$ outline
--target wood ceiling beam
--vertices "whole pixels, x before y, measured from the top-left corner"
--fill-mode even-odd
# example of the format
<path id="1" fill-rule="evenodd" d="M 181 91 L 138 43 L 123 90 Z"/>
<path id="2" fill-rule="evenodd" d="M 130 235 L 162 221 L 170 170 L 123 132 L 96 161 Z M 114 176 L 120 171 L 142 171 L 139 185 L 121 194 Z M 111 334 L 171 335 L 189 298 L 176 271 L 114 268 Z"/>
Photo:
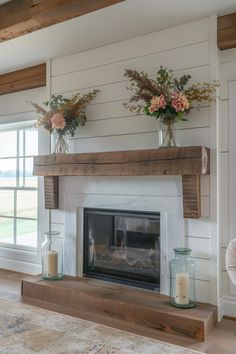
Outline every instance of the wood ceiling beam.
<path id="1" fill-rule="evenodd" d="M 219 17 L 218 16 L 217 31 L 217 40 L 219 49 L 224 50 L 234 48 L 236 48 L 236 13 L 234 13 L 227 15 Z"/>
<path id="2" fill-rule="evenodd" d="M 2 42 L 37 30 L 43 28 L 95 11 L 121 2 L 126 0 L 13 0 L 0 6 L 0 42 Z"/>
<path id="3" fill-rule="evenodd" d="M 8 73 L 0 75 L 0 95 L 9 94 L 15 92 L 46 86 L 46 64 L 41 64 L 35 66 L 23 69 Z"/>

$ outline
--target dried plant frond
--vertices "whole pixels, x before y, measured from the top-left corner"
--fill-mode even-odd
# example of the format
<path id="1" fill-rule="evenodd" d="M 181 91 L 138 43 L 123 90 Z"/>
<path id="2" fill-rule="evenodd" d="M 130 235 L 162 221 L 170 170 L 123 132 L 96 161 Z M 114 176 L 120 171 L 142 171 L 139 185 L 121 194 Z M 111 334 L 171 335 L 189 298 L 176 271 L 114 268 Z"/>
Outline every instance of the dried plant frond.
<path id="1" fill-rule="evenodd" d="M 172 70 L 170 70 L 161 66 L 154 79 L 149 77 L 146 73 L 135 70 L 127 69 L 124 75 L 130 83 L 130 87 L 128 87 L 132 94 L 128 102 L 123 105 L 132 112 L 138 113 L 143 112 L 147 115 L 156 118 L 160 118 L 164 123 L 171 120 L 175 122 L 179 120 L 187 120 L 186 115 L 191 111 L 194 101 L 199 102 L 211 102 L 215 97 L 216 88 L 220 85 L 218 82 L 198 84 L 192 84 L 191 86 L 187 86 L 191 76 L 189 75 L 184 75 L 179 78 L 175 77 Z"/>
<path id="2" fill-rule="evenodd" d="M 199 84 L 201 83 L 193 84 L 188 88 L 185 91 L 186 96 L 188 97 L 189 101 L 194 102 L 192 101 L 201 102 L 213 102 L 211 101 L 215 100 L 215 95 L 216 89 L 219 85 L 219 83 L 215 81 L 216 82 L 211 83 L 207 83 Z"/>
<path id="3" fill-rule="evenodd" d="M 54 130 L 60 130 L 60 134 L 64 135 L 68 133 L 72 136 L 74 135 L 76 129 L 79 125 L 84 126 L 86 121 L 85 109 L 88 103 L 90 103 L 95 97 L 99 90 L 94 90 L 91 92 L 87 93 L 82 96 L 78 93 L 69 98 L 66 98 L 61 95 L 53 95 L 50 102 L 44 102 L 45 107 L 50 109 L 47 110 L 36 103 L 31 102 L 35 110 L 37 115 L 37 119 L 34 124 L 36 128 L 43 127 L 50 132 Z M 60 128 L 56 128 L 52 123 L 52 120 L 55 115 L 58 115 L 61 124 Z"/>

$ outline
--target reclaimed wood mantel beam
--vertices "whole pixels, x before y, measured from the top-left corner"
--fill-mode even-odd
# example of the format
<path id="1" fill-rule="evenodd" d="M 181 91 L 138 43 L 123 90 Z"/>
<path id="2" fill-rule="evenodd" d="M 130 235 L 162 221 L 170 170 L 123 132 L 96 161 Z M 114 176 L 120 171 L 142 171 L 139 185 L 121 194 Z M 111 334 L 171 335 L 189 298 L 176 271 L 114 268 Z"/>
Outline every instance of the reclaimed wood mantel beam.
<path id="1" fill-rule="evenodd" d="M 218 17 L 217 30 L 217 40 L 219 49 L 224 50 L 234 48 L 236 48 L 236 12 L 231 14 L 223 16 Z"/>
<path id="2" fill-rule="evenodd" d="M 121 151 L 92 153 L 70 154 L 64 154 L 41 156 L 34 157 L 34 175 L 39 176 L 44 176 L 45 180 L 45 209 L 58 209 L 58 176 L 149 176 L 172 175 L 181 175 L 182 177 L 184 218 L 199 218 L 201 215 L 201 209 L 200 176 L 205 175 L 210 173 L 210 152 L 208 148 L 197 146 L 192 147 L 182 147 L 145 150 Z"/>
<path id="3" fill-rule="evenodd" d="M 41 29 L 70 19 L 87 14 L 94 11 L 119 3 L 126 0 L 13 0 L 0 6 L 0 42 L 15 38 L 15 37 Z"/>

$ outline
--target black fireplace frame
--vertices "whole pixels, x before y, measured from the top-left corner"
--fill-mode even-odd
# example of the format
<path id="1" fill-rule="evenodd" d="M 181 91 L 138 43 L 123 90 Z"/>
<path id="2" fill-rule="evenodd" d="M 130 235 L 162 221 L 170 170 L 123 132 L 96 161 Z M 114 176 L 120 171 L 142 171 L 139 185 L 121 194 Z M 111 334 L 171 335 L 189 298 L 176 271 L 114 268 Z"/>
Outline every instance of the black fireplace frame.
<path id="1" fill-rule="evenodd" d="M 124 216 L 142 216 L 148 218 L 157 220 L 157 219 L 161 220 L 160 212 L 152 212 L 125 210 L 114 209 L 94 208 L 84 208 L 84 214 L 83 221 L 84 219 L 83 230 L 84 234 L 83 241 L 83 276 L 85 277 L 97 279 L 130 286 L 135 287 L 152 290 L 160 292 L 160 276 L 159 279 L 159 283 L 152 283 L 131 279 L 127 279 L 124 277 L 117 275 L 110 275 L 97 273 L 92 271 L 88 269 L 87 259 L 88 255 L 88 246 L 89 248 L 88 240 L 86 241 L 85 235 L 88 235 L 88 220 L 87 218 L 89 213 L 98 214 L 110 215 L 115 216 L 113 215 Z"/>

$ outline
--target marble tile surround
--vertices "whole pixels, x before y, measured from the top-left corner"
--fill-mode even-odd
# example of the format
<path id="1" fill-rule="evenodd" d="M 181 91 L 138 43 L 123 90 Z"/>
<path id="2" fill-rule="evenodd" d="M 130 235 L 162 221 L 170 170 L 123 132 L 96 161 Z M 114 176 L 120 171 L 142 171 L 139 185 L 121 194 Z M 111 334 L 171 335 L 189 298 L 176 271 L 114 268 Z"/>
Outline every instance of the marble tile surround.
<path id="1" fill-rule="evenodd" d="M 30 354 L 35 353 L 42 354 L 51 353 L 55 354 L 148 354 L 199 354 L 201 353 L 189 349 L 183 348 L 141 336 L 122 331 L 98 324 L 45 310 L 7 300 L 0 298 L 0 354 Z"/>
<path id="2" fill-rule="evenodd" d="M 84 208 L 117 209 L 131 211 L 161 212 L 161 267 L 160 292 L 167 295 L 169 292 L 169 261 L 173 256 L 173 249 L 185 243 L 184 236 L 184 220 L 182 214 L 182 197 L 180 196 L 179 185 L 174 178 L 160 179 L 161 185 L 153 178 L 148 179 L 148 184 L 145 177 L 140 179 L 134 178 L 129 179 L 120 177 L 114 178 L 108 178 L 102 177 L 98 179 L 94 179 L 73 177 L 61 177 L 59 181 L 60 187 L 59 203 L 60 207 L 59 218 L 64 221 L 64 228 L 62 231 L 65 236 L 64 253 L 64 270 L 65 274 L 83 276 L 83 247 L 84 243 L 83 236 L 83 214 Z M 153 190 L 158 190 L 161 196 L 160 185 L 164 190 L 170 188 L 176 197 L 152 196 Z M 140 182 L 142 185 L 142 193 L 149 196 L 140 195 Z M 96 194 L 94 188 L 96 189 L 98 194 Z M 132 196 L 130 191 L 132 188 Z M 174 233 L 175 237 L 171 237 Z"/>

